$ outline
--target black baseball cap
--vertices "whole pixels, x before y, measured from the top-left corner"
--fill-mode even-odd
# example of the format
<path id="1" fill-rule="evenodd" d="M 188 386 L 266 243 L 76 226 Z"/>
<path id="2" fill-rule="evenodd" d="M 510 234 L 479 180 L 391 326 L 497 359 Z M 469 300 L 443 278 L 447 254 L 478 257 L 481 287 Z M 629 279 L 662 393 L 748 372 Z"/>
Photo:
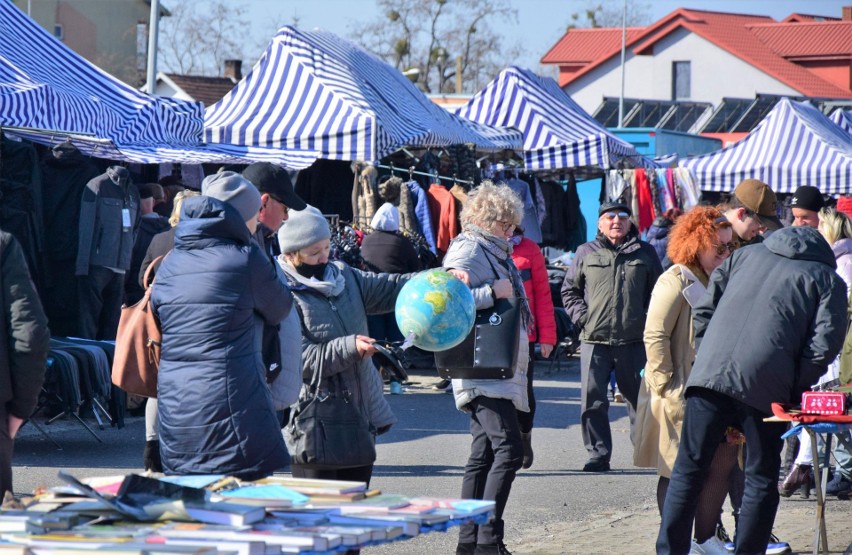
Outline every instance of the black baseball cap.
<path id="1" fill-rule="evenodd" d="M 614 211 L 621 211 L 625 212 L 629 215 L 632 215 L 632 212 L 629 206 L 625 203 L 618 201 L 609 201 L 601 204 L 599 208 L 599 217 L 603 215 L 604 213 Z"/>
<path id="2" fill-rule="evenodd" d="M 250 165 L 242 172 L 242 176 L 250 181 L 261 193 L 265 193 L 294 210 L 304 210 L 307 205 L 305 201 L 295 193 L 291 180 L 287 171 L 283 168 L 267 162 L 258 162 Z"/>

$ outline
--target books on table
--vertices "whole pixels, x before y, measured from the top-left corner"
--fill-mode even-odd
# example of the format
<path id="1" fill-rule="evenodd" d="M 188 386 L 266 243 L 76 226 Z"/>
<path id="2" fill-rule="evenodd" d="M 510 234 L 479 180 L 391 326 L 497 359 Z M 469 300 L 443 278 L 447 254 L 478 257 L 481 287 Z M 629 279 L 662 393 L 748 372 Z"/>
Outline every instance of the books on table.
<path id="1" fill-rule="evenodd" d="M 309 497 L 284 486 L 273 484 L 260 484 L 258 485 L 248 485 L 218 492 L 217 496 L 227 501 L 264 506 L 270 508 L 285 508 L 304 504 L 309 501 Z"/>

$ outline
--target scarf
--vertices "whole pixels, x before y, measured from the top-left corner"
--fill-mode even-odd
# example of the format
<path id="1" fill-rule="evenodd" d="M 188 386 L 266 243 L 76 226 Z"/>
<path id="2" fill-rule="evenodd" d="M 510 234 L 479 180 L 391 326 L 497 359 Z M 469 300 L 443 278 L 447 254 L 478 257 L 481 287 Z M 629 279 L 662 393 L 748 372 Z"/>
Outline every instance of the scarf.
<path id="1" fill-rule="evenodd" d="M 520 273 L 511 257 L 513 246 L 510 241 L 494 235 L 475 224 L 467 223 L 464 228 L 462 234 L 467 238 L 476 242 L 486 251 L 486 257 L 493 256 L 503 267 L 507 269 L 516 295 L 522 302 L 522 321 L 526 330 L 531 330 L 534 321 Z"/>
<path id="2" fill-rule="evenodd" d="M 318 292 L 328 298 L 337 296 L 342 292 L 345 285 L 345 279 L 341 270 L 335 264 L 330 262 L 326 268 L 323 280 L 318 280 L 314 278 L 307 278 L 298 273 L 294 267 L 288 262 L 283 254 L 278 257 L 277 261 L 280 267 L 291 281 Z"/>

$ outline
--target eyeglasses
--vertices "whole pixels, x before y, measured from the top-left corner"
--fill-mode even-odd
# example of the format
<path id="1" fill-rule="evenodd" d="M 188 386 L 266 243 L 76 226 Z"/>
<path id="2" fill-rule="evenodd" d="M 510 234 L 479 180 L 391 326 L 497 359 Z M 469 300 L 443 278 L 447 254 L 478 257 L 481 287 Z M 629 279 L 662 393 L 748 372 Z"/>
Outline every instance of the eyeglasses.
<path id="1" fill-rule="evenodd" d="M 496 223 L 498 223 L 503 233 L 506 233 L 510 231 L 510 230 L 514 230 L 516 226 L 514 223 L 501 220 L 496 220 Z"/>
<path id="2" fill-rule="evenodd" d="M 612 220 L 617 218 L 621 220 L 625 220 L 629 218 L 629 214 L 626 212 L 607 212 L 600 216 L 607 219 Z"/>
<path id="3" fill-rule="evenodd" d="M 718 256 L 722 256 L 727 252 L 733 253 L 737 246 L 734 242 L 727 242 L 729 243 L 716 244 L 714 245 L 715 251 Z"/>

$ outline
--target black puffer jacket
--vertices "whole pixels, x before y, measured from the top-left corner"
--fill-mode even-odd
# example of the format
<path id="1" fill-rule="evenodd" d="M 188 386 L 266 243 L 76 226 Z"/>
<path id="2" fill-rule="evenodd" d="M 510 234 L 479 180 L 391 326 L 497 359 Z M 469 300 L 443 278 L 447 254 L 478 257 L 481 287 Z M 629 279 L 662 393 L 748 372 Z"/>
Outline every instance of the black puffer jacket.
<path id="1" fill-rule="evenodd" d="M 168 474 L 223 473 L 249 479 L 269 474 L 285 465 L 288 460 L 278 421 L 274 412 L 261 357 L 261 329 L 263 323 L 276 324 L 288 314 L 293 303 L 288 287 L 278 277 L 269 259 L 253 241 L 239 213 L 229 205 L 209 197 L 188 198 L 184 203 L 180 222 L 176 228 L 175 247 L 158 269 L 152 293 L 152 305 L 162 324 L 163 345 L 158 387 L 159 413 L 159 433 L 163 466 Z"/>
<path id="2" fill-rule="evenodd" d="M 588 343 L 614 345 L 623 345 L 643 340 L 646 315 L 653 288 L 662 271 L 660 262 L 652 246 L 640 239 L 633 226 L 623 243 L 616 248 L 599 232 L 596 239 L 578 247 L 572 265 L 568 268 L 562 288 L 563 303 L 571 319 L 581 330 L 581 341 Z"/>
<path id="3" fill-rule="evenodd" d="M 843 342 L 846 329 L 846 286 L 835 270 L 835 258 L 829 245 L 814 228 L 796 227 L 778 230 L 762 243 L 739 249 L 712 274 L 707 292 L 702 300 L 693 310 L 697 357 L 687 384 L 687 396 L 694 387 L 707 388 L 729 396 L 770 415 L 772 402 L 799 402 L 801 393 L 815 383 L 838 353 Z"/>

